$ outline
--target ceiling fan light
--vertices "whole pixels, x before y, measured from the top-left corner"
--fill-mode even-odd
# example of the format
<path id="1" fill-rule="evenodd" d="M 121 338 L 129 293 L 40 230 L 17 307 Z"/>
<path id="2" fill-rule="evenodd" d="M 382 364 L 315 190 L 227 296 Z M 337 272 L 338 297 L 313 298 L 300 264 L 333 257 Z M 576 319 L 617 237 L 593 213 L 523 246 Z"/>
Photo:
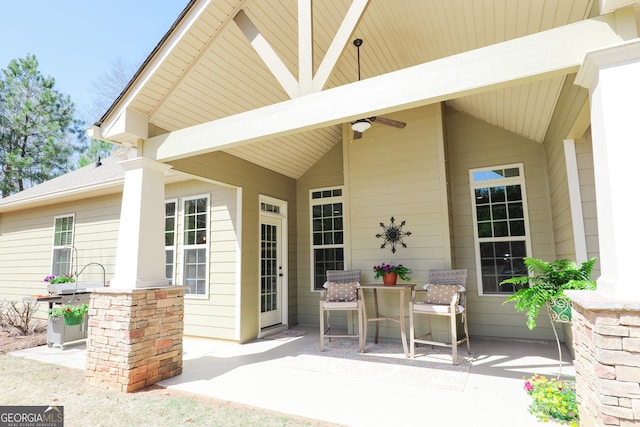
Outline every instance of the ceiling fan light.
<path id="1" fill-rule="evenodd" d="M 352 123 L 352 130 L 358 132 L 362 133 L 371 127 L 371 123 L 368 121 L 364 119 L 360 119 Z"/>

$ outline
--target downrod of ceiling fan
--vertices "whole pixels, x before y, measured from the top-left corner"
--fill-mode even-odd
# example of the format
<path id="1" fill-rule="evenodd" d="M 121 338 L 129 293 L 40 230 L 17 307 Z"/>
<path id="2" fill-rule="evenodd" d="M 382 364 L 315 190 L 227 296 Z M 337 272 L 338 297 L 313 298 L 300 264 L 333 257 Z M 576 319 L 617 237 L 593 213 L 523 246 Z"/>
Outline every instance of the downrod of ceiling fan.
<path id="1" fill-rule="evenodd" d="M 360 54 L 360 46 L 362 45 L 363 41 L 362 39 L 358 38 L 356 38 L 353 42 L 353 43 L 357 48 L 357 55 L 358 75 L 358 81 L 362 80 L 361 79 Z"/>

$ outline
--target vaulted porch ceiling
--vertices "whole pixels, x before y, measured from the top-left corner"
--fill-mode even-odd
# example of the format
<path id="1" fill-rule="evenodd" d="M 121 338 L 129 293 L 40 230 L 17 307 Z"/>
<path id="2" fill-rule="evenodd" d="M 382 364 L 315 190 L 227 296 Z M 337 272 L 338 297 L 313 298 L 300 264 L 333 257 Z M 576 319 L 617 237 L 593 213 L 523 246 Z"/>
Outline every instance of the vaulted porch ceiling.
<path id="1" fill-rule="evenodd" d="M 214 121 L 290 100 L 293 94 L 277 80 L 255 49 L 246 35 L 247 29 L 237 17 L 245 16 L 295 80 L 306 63 L 298 58 L 299 37 L 304 41 L 305 34 L 298 35 L 298 0 L 262 1 L 241 0 L 209 1 L 192 1 L 185 14 L 146 62 L 128 89 L 103 119 L 102 133 L 119 142 L 136 143 L 140 135 L 117 130 L 115 124 L 124 111 L 147 118 L 151 128 L 171 132 Z M 351 42 L 356 37 L 365 40 L 361 50 L 362 76 L 364 80 L 439 59 L 583 20 L 592 14 L 593 0 L 525 0 L 485 1 L 479 0 L 393 1 L 334 0 L 312 2 L 312 68 L 314 76 L 326 73 L 322 59 L 333 54 L 331 44 L 337 34 L 348 41 L 340 45 L 335 66 L 328 74 L 324 89 L 338 88 L 358 81 L 356 49 Z M 453 98 L 446 101 L 451 107 L 541 143 L 565 78 L 561 74 L 550 77 Z M 226 152 L 297 179 L 342 138 L 341 125 L 333 124 L 256 142 L 222 148 Z M 340 27 L 346 17 L 353 20 L 354 29 Z M 363 12 L 355 18 L 351 15 L 358 10 Z"/>

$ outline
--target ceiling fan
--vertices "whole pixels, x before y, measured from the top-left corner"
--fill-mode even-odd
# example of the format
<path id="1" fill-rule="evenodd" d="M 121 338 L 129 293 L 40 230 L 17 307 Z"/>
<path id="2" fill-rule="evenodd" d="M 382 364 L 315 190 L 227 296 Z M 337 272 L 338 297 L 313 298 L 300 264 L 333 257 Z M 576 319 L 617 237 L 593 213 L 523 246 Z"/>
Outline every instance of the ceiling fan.
<path id="1" fill-rule="evenodd" d="M 398 128 L 404 128 L 407 123 L 383 117 L 377 116 L 373 116 L 371 117 L 359 119 L 351 123 L 351 127 L 354 132 L 353 140 L 362 138 L 363 132 L 370 128 L 374 122 Z M 358 78 L 359 82 L 361 77 L 360 60 L 360 46 L 364 43 L 362 39 L 357 38 L 353 42 L 357 49 Z"/>

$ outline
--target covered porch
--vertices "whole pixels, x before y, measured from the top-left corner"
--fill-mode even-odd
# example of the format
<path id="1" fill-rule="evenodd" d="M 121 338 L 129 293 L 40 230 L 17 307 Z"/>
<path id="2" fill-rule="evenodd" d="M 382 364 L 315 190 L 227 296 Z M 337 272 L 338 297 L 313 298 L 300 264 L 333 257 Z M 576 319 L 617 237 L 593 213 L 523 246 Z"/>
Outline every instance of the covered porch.
<path id="1" fill-rule="evenodd" d="M 539 422 L 528 411 L 530 399 L 523 389 L 524 379 L 536 374 L 555 376 L 560 368 L 555 342 L 493 339 L 472 339 L 472 355 L 464 354 L 459 366 L 452 366 L 446 350 L 428 350 L 428 356 L 421 352 L 414 362 L 404 358 L 400 340 L 383 340 L 378 345 L 368 342 L 365 356 L 358 355 L 356 340 L 334 340 L 324 353 L 318 350 L 318 327 L 300 326 L 283 333 L 241 344 L 224 341 L 186 338 L 184 342 L 184 368 L 182 374 L 160 382 L 160 386 L 205 396 L 342 425 L 362 426 L 412 425 L 418 422 L 440 425 L 538 426 Z M 61 350 L 44 346 L 16 352 L 11 355 L 82 369 L 86 364 L 84 344 Z M 569 358 L 569 352 L 563 349 L 562 375 L 567 377 L 575 374 Z"/>

